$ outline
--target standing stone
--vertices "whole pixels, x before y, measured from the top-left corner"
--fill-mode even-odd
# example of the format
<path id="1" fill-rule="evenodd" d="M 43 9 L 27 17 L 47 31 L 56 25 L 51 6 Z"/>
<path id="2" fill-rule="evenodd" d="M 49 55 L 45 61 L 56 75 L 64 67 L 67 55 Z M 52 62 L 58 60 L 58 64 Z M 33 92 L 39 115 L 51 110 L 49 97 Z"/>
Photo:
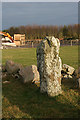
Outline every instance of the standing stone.
<path id="1" fill-rule="evenodd" d="M 61 86 L 61 75 L 62 65 L 61 60 L 59 56 L 59 50 L 60 44 L 59 39 L 55 38 L 52 35 L 51 37 L 47 37 L 42 41 L 41 42 L 37 48 L 37 65 L 40 76 L 40 90 L 43 94 L 43 92 L 47 92 L 49 96 L 55 96 L 62 93 Z"/>

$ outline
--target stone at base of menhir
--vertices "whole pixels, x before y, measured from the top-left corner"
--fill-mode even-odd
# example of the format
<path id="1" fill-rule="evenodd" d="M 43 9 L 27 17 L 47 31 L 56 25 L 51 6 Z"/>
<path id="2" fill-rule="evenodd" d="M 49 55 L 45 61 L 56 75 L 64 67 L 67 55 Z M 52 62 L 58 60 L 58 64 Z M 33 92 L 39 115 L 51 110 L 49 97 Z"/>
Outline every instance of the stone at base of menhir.
<path id="1" fill-rule="evenodd" d="M 37 83 L 35 82 L 39 82 L 39 72 L 37 70 L 37 66 L 34 65 L 30 66 L 22 67 L 19 72 L 20 76 L 22 76 L 23 80 L 23 83 L 32 82 Z"/>
<path id="2" fill-rule="evenodd" d="M 73 67 L 66 64 L 63 64 L 63 69 L 62 70 L 68 74 L 71 75 L 74 73 L 75 69 Z"/>
<path id="3" fill-rule="evenodd" d="M 78 84 L 78 88 L 80 88 L 80 78 L 77 79 Z"/>
<path id="4" fill-rule="evenodd" d="M 80 66 L 79 68 L 75 70 L 75 74 L 77 78 L 80 78 Z"/>
<path id="5" fill-rule="evenodd" d="M 21 65 L 17 64 L 16 64 L 11 60 L 10 60 L 6 61 L 6 63 L 5 68 L 8 73 L 9 74 L 13 74 L 19 72 L 19 71 L 21 67 Z"/>

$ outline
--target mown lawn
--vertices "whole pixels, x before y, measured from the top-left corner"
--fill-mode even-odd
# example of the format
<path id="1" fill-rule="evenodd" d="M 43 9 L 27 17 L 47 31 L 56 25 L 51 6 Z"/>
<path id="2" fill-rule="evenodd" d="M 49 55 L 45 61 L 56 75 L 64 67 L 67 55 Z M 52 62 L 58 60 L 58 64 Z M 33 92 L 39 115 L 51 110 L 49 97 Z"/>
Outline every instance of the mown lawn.
<path id="1" fill-rule="evenodd" d="M 3 103 L 2 109 L 3 107 L 3 118 L 78 118 L 80 117 L 79 113 L 80 109 L 79 98 L 80 100 L 80 93 L 79 95 L 80 90 L 77 88 L 76 83 L 76 79 L 70 79 L 62 80 L 62 88 L 63 92 L 62 95 L 61 95 L 54 97 L 48 97 L 47 94 L 41 94 L 39 89 L 36 85 L 31 83 L 23 84 L 20 79 L 15 79 L 11 76 L 10 75 L 5 78 L 3 78 L 3 81 L 8 80 L 11 82 L 9 83 L 3 84 L 3 89 L 2 87 L 3 93 L 3 100 L 2 105 Z M 36 49 L 34 48 L 30 48 L 26 49 L 11 49 L 3 50 L 2 53 L 3 59 L 2 63 L 5 64 L 6 60 L 9 59 L 13 60 L 14 62 L 19 63 L 25 66 L 31 65 L 34 64 L 36 65 L 37 64 L 36 57 Z M 68 64 L 72 66 L 76 69 L 78 65 L 78 46 L 68 46 L 64 47 L 61 47 L 60 50 L 60 55 L 62 59 L 62 63 L 64 63 Z"/>
<path id="2" fill-rule="evenodd" d="M 32 65 L 33 64 L 37 65 L 36 54 L 36 48 L 23 48 L 19 49 L 6 49 L 8 50 L 4 49 L 2 52 L 2 56 L 3 60 L 2 58 L 2 63 L 5 64 L 6 60 L 12 60 L 17 63 L 19 63 L 25 66 Z M 60 50 L 60 56 L 62 59 L 62 63 L 68 64 L 74 67 L 75 68 L 79 67 L 78 66 L 78 46 L 63 46 L 65 47 L 61 47 Z"/>

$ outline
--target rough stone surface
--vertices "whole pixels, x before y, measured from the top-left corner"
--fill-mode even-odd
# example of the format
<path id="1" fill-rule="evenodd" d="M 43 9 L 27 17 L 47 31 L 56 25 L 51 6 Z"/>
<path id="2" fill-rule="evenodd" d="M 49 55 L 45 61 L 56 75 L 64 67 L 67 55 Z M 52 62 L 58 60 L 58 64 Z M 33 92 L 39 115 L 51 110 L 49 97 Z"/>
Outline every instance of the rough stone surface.
<path id="1" fill-rule="evenodd" d="M 80 78 L 80 66 L 79 68 L 75 70 L 75 74 L 77 78 Z"/>
<path id="2" fill-rule="evenodd" d="M 7 74 L 6 72 L 2 72 L 2 78 L 6 78 Z"/>
<path id="3" fill-rule="evenodd" d="M 40 76 L 40 90 L 43 94 L 43 92 L 47 92 L 49 96 L 55 96 L 62 93 L 61 86 L 61 75 L 62 65 L 61 60 L 59 56 L 59 50 L 60 44 L 59 39 L 55 38 L 52 35 L 51 37 L 47 37 L 42 41 L 41 42 L 37 48 L 37 65 Z"/>
<path id="4" fill-rule="evenodd" d="M 72 80 L 72 76 L 70 75 L 65 74 L 62 78 L 69 79 L 71 78 Z"/>
<path id="5" fill-rule="evenodd" d="M 6 72 L 5 66 L 2 65 L 2 72 Z"/>
<path id="6" fill-rule="evenodd" d="M 78 86 L 80 89 L 80 78 L 78 78 L 77 82 L 78 80 Z"/>
<path id="7" fill-rule="evenodd" d="M 34 65 L 30 66 L 24 67 L 20 69 L 19 73 L 22 77 L 23 78 L 23 82 L 26 83 L 31 81 L 34 82 L 39 81 L 39 72 L 37 71 L 37 67 Z"/>
<path id="8" fill-rule="evenodd" d="M 10 81 L 3 81 L 4 85 L 6 83 L 10 83 Z"/>
<path id="9" fill-rule="evenodd" d="M 73 67 L 66 64 L 63 64 L 62 70 L 68 74 L 71 75 L 74 73 L 75 69 Z"/>
<path id="10" fill-rule="evenodd" d="M 20 69 L 21 65 L 17 64 L 16 65 L 13 61 L 9 60 L 7 61 L 6 62 L 5 68 L 9 74 L 13 74 L 18 72 Z"/>

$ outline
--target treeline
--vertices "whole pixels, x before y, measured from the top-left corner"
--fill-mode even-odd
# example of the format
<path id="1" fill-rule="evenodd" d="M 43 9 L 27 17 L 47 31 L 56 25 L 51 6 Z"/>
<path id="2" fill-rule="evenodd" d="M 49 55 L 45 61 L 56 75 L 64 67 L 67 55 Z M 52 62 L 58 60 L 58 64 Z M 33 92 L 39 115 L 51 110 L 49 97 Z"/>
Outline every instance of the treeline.
<path id="1" fill-rule="evenodd" d="M 46 36 L 54 36 L 60 39 L 63 39 L 61 38 L 65 39 L 69 38 L 76 39 L 78 38 L 78 24 L 73 24 L 75 25 L 71 25 L 65 26 L 67 25 L 61 26 L 51 26 L 53 25 L 49 26 L 45 26 L 41 25 L 43 26 L 36 25 L 30 26 L 31 25 L 25 26 L 15 27 L 11 27 L 8 29 L 3 31 L 9 32 L 8 33 L 12 36 L 14 36 L 14 34 L 19 34 L 17 33 L 21 34 L 25 34 L 26 35 L 26 39 L 42 39 Z"/>

